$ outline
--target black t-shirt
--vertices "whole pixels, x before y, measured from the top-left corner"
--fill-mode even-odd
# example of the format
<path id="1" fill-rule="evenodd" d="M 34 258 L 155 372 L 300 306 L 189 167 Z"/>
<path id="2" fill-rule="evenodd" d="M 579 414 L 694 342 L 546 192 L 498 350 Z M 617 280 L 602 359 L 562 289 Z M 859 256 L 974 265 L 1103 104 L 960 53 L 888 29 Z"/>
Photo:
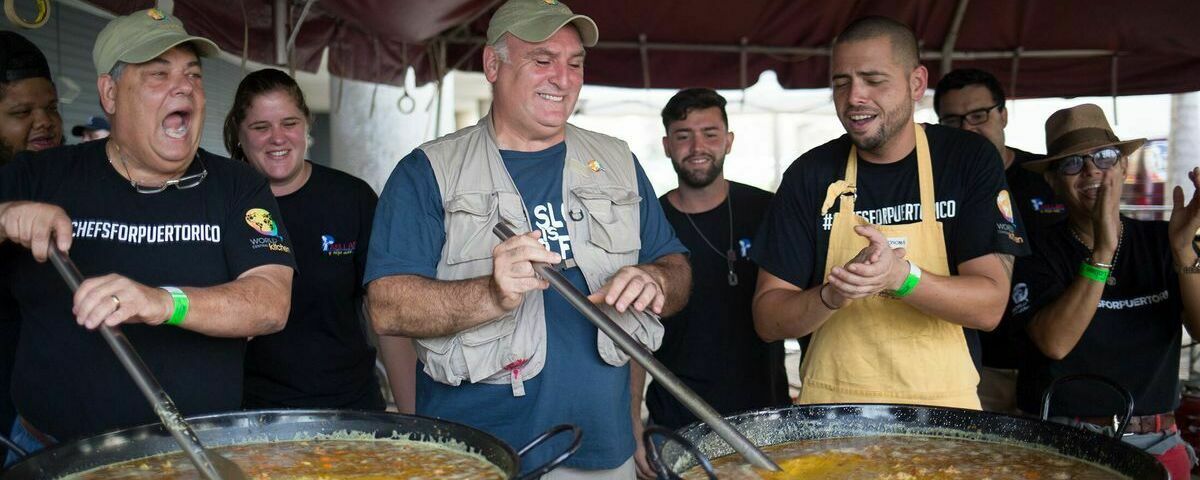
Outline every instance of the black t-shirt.
<path id="1" fill-rule="evenodd" d="M 1027 255 L 1029 251 L 1018 214 L 1000 199 L 1008 197 L 1002 162 L 994 145 L 977 134 L 935 125 L 924 125 L 930 151 L 935 187 L 935 213 L 943 227 L 950 273 L 954 276 L 960 263 L 991 253 Z M 829 214 L 822 214 L 821 209 L 829 185 L 843 178 L 851 145 L 847 134 L 801 155 L 786 171 L 764 223 L 756 239 L 752 257 L 760 266 L 781 279 L 806 289 L 823 283 L 833 213 L 838 211 L 840 200 L 835 201 Z M 876 164 L 858 159 L 856 211 L 869 222 L 885 225 L 917 223 L 921 215 L 916 149 L 902 160 L 888 164 Z M 977 367 L 979 360 L 975 330 L 963 329 Z"/>
<path id="2" fill-rule="evenodd" d="M 295 256 L 299 269 L 293 281 L 291 312 L 286 326 L 281 332 L 252 339 L 247 346 L 244 403 L 245 408 L 349 408 L 363 410 L 383 410 L 384 404 L 374 373 L 375 352 L 368 342 L 357 311 L 363 294 L 362 280 L 377 195 L 365 182 L 346 173 L 312 163 L 312 173 L 305 185 L 291 194 L 277 198 L 286 227 L 291 236 Z"/>
<path id="3" fill-rule="evenodd" d="M 1025 163 L 1045 158 L 1045 155 L 1027 152 L 1019 149 L 1008 147 L 1015 153 L 1014 161 L 1006 171 L 1006 178 L 1013 197 L 1013 201 L 1019 212 L 1032 242 L 1036 230 L 1054 225 L 1066 218 L 1066 207 L 1058 198 L 1042 174 L 1033 172 L 1022 167 Z"/>
<path id="4" fill-rule="evenodd" d="M 667 219 L 673 226 L 677 236 L 691 253 L 693 288 L 689 302 L 682 312 L 662 321 L 666 329 L 661 348 L 654 354 L 670 370 L 722 414 L 726 414 L 789 403 L 783 360 L 783 342 L 764 343 L 754 331 L 751 307 L 757 276 L 757 267 L 748 257 L 754 237 L 773 194 L 747 185 L 729 182 L 732 208 L 732 238 L 738 286 L 729 286 L 726 252 L 730 247 L 730 227 L 729 204 L 724 203 L 710 211 L 689 215 L 680 212 L 663 196 L 660 201 Z M 697 420 L 688 410 L 656 382 L 652 382 L 646 395 L 647 408 L 654 423 L 675 429 Z"/>
<path id="5" fill-rule="evenodd" d="M 1166 223 L 1122 218 L 1124 232 L 1112 274 L 1117 284 L 1105 287 L 1095 315 L 1074 349 L 1062 360 L 1054 361 L 1046 357 L 1026 339 L 1027 351 L 1022 356 L 1018 384 L 1018 406 L 1026 412 L 1040 412 L 1042 393 L 1054 378 L 1076 373 L 1100 374 L 1117 382 L 1133 394 L 1136 416 L 1172 412 L 1178 405 L 1177 391 L 1182 319 L 1182 307 L 1178 278 L 1172 267 L 1174 261 L 1169 246 Z M 1090 254 L 1073 236 L 1066 221 L 1039 232 L 1035 243 L 1038 247 L 1032 256 L 1018 260 L 1014 279 L 1012 313 L 1023 331 L 1039 310 L 1058 298 L 1077 276 L 1082 261 Z M 1120 398 L 1107 386 L 1087 381 L 1076 381 L 1057 388 L 1051 408 L 1051 415 L 1072 416 L 1109 416 L 1122 411 Z"/>
<path id="6" fill-rule="evenodd" d="M 15 418 L 15 411 L 10 394 L 11 374 L 14 361 L 19 331 L 17 308 L 9 287 L 11 264 L 15 259 L 15 255 L 19 252 L 20 247 L 10 242 L 0 243 L 0 433 L 6 437 Z M 6 455 L 7 450 L 0 444 L 0 456 Z"/>
<path id="7" fill-rule="evenodd" d="M 86 278 L 116 272 L 148 286 L 206 287 L 230 282 L 246 271 L 269 263 L 294 267 L 287 231 L 272 219 L 279 219 L 277 204 L 264 179 L 247 165 L 201 151 L 186 173 L 191 175 L 206 167 L 208 175 L 197 187 L 186 189 L 169 188 L 157 194 L 139 194 L 111 167 L 105 152 L 106 140 L 20 155 L 0 172 L 0 201 L 32 200 L 61 206 L 73 220 L 74 241 L 69 255 Z M 73 296 L 50 263 L 36 263 L 28 252 L 13 263 L 13 292 L 19 307 L 21 330 L 12 385 L 16 409 L 38 429 L 62 441 L 121 427 L 157 421 L 154 412 L 98 333 L 79 328 L 71 312 Z M 184 415 L 236 410 L 240 405 L 245 339 L 209 337 L 178 327 L 131 324 L 120 327 Z"/>
<path id="8" fill-rule="evenodd" d="M 1024 163 L 1045 158 L 1045 155 L 1036 154 L 1009 147 L 1015 154 L 1014 160 L 1006 172 L 1007 181 L 1015 204 L 1026 229 L 1027 240 L 1032 243 L 1037 237 L 1036 232 L 1066 219 L 1065 206 L 1058 200 L 1053 191 L 1042 175 L 1020 167 Z M 992 332 L 978 332 L 982 351 L 982 364 L 987 367 L 1007 369 L 1018 369 L 1021 336 L 1025 335 L 1016 327 L 1007 310 L 1004 317 L 998 326 Z"/>

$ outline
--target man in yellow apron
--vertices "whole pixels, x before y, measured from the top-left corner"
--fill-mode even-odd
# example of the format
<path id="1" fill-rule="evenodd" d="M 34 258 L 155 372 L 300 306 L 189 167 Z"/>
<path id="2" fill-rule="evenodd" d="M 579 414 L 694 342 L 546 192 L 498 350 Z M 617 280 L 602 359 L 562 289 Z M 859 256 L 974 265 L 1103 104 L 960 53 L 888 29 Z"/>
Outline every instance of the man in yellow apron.
<path id="1" fill-rule="evenodd" d="M 918 63 L 915 37 L 905 25 L 886 18 L 870 17 L 854 21 L 834 42 L 831 68 L 835 107 L 847 134 L 801 156 L 786 172 L 759 237 L 753 257 L 761 266 L 754 303 L 755 327 L 764 341 L 809 336 L 801 367 L 801 403 L 863 402 L 921 404 L 979 409 L 976 387 L 979 378 L 962 327 L 991 331 L 999 321 L 1008 296 L 1013 256 L 1029 253 L 1010 200 L 998 151 L 980 135 L 934 125 L 919 126 L 912 121 L 913 106 L 926 92 L 928 72 Z"/>

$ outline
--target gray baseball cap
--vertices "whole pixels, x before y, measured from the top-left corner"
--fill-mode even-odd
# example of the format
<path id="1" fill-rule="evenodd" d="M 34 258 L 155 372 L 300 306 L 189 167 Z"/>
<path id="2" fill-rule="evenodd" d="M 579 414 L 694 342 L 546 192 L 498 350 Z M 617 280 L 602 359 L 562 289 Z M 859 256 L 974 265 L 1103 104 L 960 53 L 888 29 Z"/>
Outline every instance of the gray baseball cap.
<path id="1" fill-rule="evenodd" d="M 93 50 L 93 60 L 98 75 L 108 74 L 118 61 L 137 65 L 152 60 L 180 44 L 191 42 L 196 48 L 200 57 L 217 56 L 220 51 L 215 43 L 203 37 L 189 35 L 179 19 L 165 14 L 157 9 L 151 8 L 115 18 L 109 22 L 97 37 Z"/>
<path id="2" fill-rule="evenodd" d="M 594 21 L 587 16 L 574 14 L 568 7 L 557 0 L 507 0 L 491 18 L 487 32 L 487 44 L 492 45 L 505 33 L 509 33 L 526 42 L 537 43 L 547 40 L 559 30 L 568 24 L 574 24 L 579 31 L 583 47 L 594 47 L 598 40 L 598 29 Z"/>

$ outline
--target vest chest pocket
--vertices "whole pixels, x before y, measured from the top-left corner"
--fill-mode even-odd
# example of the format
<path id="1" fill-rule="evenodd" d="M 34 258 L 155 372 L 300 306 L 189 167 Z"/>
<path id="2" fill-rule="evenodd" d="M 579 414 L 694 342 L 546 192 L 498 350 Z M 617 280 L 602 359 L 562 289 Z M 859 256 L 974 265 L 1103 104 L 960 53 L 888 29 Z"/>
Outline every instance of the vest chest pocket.
<path id="1" fill-rule="evenodd" d="M 445 204 L 446 216 L 446 263 L 452 265 L 469 261 L 490 258 L 493 248 L 499 243 L 499 239 L 492 233 L 492 228 L 499 218 L 497 197 L 491 193 L 463 193 L 452 198 Z"/>
<path id="2" fill-rule="evenodd" d="M 640 231 L 640 213 L 639 208 L 641 197 L 635 192 L 622 187 L 602 187 L 586 186 L 573 188 L 572 193 L 580 202 L 586 211 L 587 217 L 589 242 L 610 253 L 624 253 L 639 250 L 641 246 Z"/>

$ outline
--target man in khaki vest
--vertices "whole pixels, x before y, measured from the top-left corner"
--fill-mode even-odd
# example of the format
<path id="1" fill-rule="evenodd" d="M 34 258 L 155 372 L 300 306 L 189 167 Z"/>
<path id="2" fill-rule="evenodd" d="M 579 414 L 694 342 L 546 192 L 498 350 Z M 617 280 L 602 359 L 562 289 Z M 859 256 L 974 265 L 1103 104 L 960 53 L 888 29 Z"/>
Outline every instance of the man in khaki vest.
<path id="1" fill-rule="evenodd" d="M 559 265 L 563 274 L 636 338 L 652 349 L 661 343 L 662 327 L 657 318 L 678 312 L 685 303 L 690 284 L 690 267 L 646 177 L 625 142 L 567 124 L 583 82 L 585 47 L 595 45 L 599 33 L 593 21 L 552 0 L 508 0 L 492 17 L 483 56 L 484 72 L 495 93 L 491 112 L 477 124 L 420 146 L 399 163 L 385 187 L 376 214 L 365 279 L 373 325 L 380 334 L 412 337 L 419 357 L 416 413 L 449 419 L 483 429 L 519 448 L 555 424 L 572 423 L 584 430 L 582 448 L 549 478 L 630 478 L 634 476 L 628 357 L 534 273 L 532 261 Z M 558 455 L 554 448 L 538 448 L 523 457 L 523 469 L 528 473 Z M 523 234 L 501 243 L 491 230 L 501 221 Z"/>
<path id="2" fill-rule="evenodd" d="M 1012 207 L 997 149 L 980 136 L 936 125 L 916 125 L 912 110 L 927 88 L 927 70 L 918 63 L 916 38 L 906 26 L 888 18 L 870 17 L 854 21 L 833 42 L 831 69 L 835 108 L 848 134 L 805 153 L 787 170 L 751 254 L 761 268 L 753 307 L 757 332 L 765 341 L 809 336 L 803 357 L 801 403 L 861 402 L 925 404 L 979 409 L 976 372 L 961 328 L 992 330 L 1006 307 L 1013 257 L 1029 251 Z"/>

